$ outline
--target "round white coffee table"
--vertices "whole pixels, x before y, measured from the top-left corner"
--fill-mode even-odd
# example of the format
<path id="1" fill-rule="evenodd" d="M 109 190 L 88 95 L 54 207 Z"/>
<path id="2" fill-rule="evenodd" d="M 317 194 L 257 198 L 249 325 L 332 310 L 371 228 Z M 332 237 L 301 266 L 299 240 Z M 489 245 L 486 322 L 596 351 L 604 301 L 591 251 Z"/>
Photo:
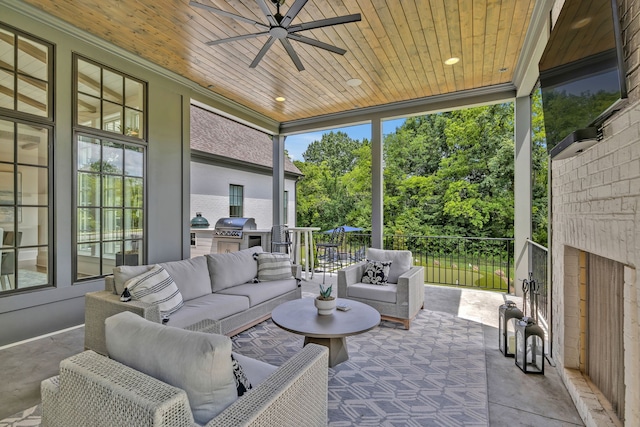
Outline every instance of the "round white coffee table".
<path id="1" fill-rule="evenodd" d="M 276 307 L 272 312 L 272 321 L 279 327 L 290 332 L 305 336 L 304 344 L 313 343 L 326 346 L 329 350 L 329 366 L 333 367 L 349 358 L 346 342 L 346 336 L 359 334 L 372 329 L 380 323 L 380 315 L 378 311 L 367 305 L 359 302 L 346 299 L 337 299 L 337 305 L 347 305 L 352 308 L 347 311 L 336 310 L 330 315 L 318 315 L 314 302 L 314 298 L 304 298 L 284 303 Z"/>

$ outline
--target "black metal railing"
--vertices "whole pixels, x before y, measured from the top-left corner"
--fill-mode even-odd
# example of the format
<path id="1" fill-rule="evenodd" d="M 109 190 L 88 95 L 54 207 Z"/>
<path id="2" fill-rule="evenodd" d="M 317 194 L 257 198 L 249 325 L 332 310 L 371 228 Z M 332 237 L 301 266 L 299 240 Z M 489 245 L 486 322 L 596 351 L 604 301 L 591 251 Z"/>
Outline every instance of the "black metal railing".
<path id="1" fill-rule="evenodd" d="M 477 238 L 471 237 L 386 235 L 383 239 L 384 249 L 411 250 L 414 258 L 414 264 L 424 266 L 425 283 L 460 286 L 507 292 L 513 292 L 513 273 L 513 238 Z M 335 269 L 364 259 L 366 248 L 371 246 L 371 234 L 350 232 L 345 234 L 345 238 L 336 258 Z M 327 238 L 322 232 L 313 236 L 317 242 Z"/>

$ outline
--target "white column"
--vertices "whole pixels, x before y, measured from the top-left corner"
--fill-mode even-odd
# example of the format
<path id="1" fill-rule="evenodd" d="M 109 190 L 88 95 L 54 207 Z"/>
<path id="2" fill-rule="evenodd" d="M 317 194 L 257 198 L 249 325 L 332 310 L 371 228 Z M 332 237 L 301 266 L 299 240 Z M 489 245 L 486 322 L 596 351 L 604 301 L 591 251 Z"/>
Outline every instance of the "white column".
<path id="1" fill-rule="evenodd" d="M 382 126 L 382 122 L 380 118 L 374 118 L 371 123 L 372 135 L 371 143 L 372 157 L 371 167 L 372 179 L 372 247 L 383 249 L 383 226 L 384 222 L 383 213 L 383 149 Z"/>
<path id="2" fill-rule="evenodd" d="M 272 225 L 284 224 L 286 220 L 284 217 L 284 205 L 283 201 L 284 193 L 284 150 L 286 137 L 282 135 L 273 135 L 273 171 L 272 206 Z"/>
<path id="3" fill-rule="evenodd" d="M 531 103 L 530 96 L 516 98 L 514 107 L 515 119 L 515 150 L 514 173 L 514 202 L 515 206 L 514 215 L 514 250 L 515 268 L 514 283 L 516 295 L 522 296 L 522 280 L 527 279 L 530 269 L 527 239 L 532 237 L 532 185 L 531 114 Z"/>

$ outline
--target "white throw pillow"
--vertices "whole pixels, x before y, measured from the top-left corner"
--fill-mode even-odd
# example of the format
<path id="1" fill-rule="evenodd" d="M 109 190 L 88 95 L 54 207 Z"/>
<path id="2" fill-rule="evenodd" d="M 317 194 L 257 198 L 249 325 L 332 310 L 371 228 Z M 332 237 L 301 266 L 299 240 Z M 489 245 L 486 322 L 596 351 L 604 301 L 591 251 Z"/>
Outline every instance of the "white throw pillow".
<path id="1" fill-rule="evenodd" d="M 170 315 L 182 307 L 184 303 L 182 296 L 177 286 L 167 271 L 161 265 L 156 265 L 148 271 L 140 275 L 127 280 L 125 286 L 129 291 L 133 299 L 142 301 L 151 304 L 158 305 L 160 313 L 164 317 Z"/>
<path id="2" fill-rule="evenodd" d="M 126 281 L 132 278 L 142 274 L 150 270 L 154 266 L 150 265 L 135 266 L 131 266 L 121 265 L 123 266 L 113 267 L 114 285 L 115 289 L 114 291 L 117 295 L 121 295 L 124 290 Z"/>
<path id="3" fill-rule="evenodd" d="M 291 260 L 289 255 L 284 253 L 263 253 L 265 252 L 256 254 L 257 262 L 258 262 L 257 275 L 258 281 L 269 281 L 289 279 L 293 277 L 291 265 Z"/>
<path id="4" fill-rule="evenodd" d="M 106 319 L 105 324 L 106 345 L 109 357 L 117 361 L 186 392 L 195 421 L 201 425 L 205 425 L 238 398 L 232 366 L 231 353 L 232 344 L 230 338 L 221 335 L 189 331 L 148 321 L 130 312 L 122 312 Z"/>

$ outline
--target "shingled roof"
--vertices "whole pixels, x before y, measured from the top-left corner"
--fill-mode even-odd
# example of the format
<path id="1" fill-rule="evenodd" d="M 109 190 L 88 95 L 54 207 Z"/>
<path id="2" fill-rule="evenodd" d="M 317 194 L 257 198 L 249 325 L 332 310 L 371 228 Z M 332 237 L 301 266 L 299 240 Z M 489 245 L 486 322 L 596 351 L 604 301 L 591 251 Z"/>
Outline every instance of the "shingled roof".
<path id="1" fill-rule="evenodd" d="M 271 136 L 191 104 L 191 138 L 190 145 L 191 149 L 221 157 L 266 167 L 273 169 L 273 146 Z M 302 175 L 301 171 L 285 155 L 285 171 L 295 174 Z"/>

